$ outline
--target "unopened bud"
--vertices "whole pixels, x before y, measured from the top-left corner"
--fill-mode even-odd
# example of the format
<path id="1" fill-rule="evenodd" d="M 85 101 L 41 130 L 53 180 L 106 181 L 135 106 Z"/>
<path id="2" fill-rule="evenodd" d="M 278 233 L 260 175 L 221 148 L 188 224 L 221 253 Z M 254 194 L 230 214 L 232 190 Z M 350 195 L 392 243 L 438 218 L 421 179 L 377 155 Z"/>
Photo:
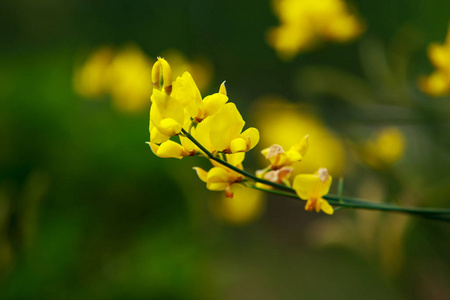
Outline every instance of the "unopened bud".
<path id="1" fill-rule="evenodd" d="M 164 90 L 166 94 L 170 94 L 172 90 L 172 74 L 170 66 L 168 62 L 163 58 L 158 57 L 158 58 L 157 62 L 153 65 L 152 72 L 152 81 L 153 87 L 158 89 L 162 89 Z M 162 86 L 161 84 L 162 81 Z"/>

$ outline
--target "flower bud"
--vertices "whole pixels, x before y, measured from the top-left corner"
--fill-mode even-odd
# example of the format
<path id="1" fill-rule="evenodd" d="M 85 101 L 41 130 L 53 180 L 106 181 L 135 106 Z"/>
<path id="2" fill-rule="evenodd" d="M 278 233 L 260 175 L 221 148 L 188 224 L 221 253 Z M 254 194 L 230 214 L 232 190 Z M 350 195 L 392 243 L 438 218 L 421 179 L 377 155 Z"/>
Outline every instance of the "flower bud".
<path id="1" fill-rule="evenodd" d="M 166 94 L 170 95 L 172 91 L 172 72 L 170 66 L 167 61 L 163 58 L 158 57 L 158 61 L 153 65 L 152 72 L 152 81 L 153 87 L 159 89 L 159 90 L 163 89 Z M 161 83 L 161 79 L 162 81 L 162 86 Z"/>

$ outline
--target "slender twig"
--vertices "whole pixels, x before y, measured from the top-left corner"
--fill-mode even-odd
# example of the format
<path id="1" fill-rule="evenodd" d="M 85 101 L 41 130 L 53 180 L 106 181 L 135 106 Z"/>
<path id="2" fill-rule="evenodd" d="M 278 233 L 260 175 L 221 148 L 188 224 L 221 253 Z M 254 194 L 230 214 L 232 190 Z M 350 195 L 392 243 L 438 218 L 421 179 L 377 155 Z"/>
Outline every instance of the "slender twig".
<path id="1" fill-rule="evenodd" d="M 428 218 L 450 221 L 450 209 L 442 208 L 426 208 L 402 207 L 386 203 L 378 203 L 368 202 L 361 199 L 339 195 L 327 194 L 329 195 L 323 196 L 331 205 L 349 208 L 356 208 L 372 210 L 396 212 L 419 215 Z M 277 189 L 266 189 L 258 187 L 254 185 L 250 185 L 250 187 L 267 192 L 301 200 L 303 200 L 298 196 L 293 188 L 266 180 L 258 177 L 244 170 L 238 168 L 215 156 L 196 140 L 193 136 L 183 129 L 182 128 L 182 133 L 194 143 L 200 150 L 206 154 L 209 159 L 213 160 L 234 171 L 256 182 L 270 186 Z"/>

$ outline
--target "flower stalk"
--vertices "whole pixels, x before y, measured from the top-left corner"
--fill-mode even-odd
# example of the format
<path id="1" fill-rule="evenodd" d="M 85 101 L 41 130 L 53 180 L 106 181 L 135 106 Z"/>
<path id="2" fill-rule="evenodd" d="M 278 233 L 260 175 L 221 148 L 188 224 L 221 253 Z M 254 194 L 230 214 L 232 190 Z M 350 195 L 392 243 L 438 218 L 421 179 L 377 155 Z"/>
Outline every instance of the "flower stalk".
<path id="1" fill-rule="evenodd" d="M 348 197 L 341 195 L 328 194 L 322 197 L 327 200 L 330 205 L 344 208 L 363 209 L 379 211 L 383 211 L 401 213 L 420 216 L 426 218 L 445 221 L 450 221 L 450 209 L 442 208 L 428 208 L 406 207 L 385 203 L 375 203 L 352 197 Z M 199 143 L 193 136 L 183 129 L 182 130 L 182 134 L 190 140 L 208 156 L 208 158 L 236 172 L 257 183 L 259 183 L 275 188 L 273 189 L 269 189 L 263 188 L 251 183 L 247 185 L 254 189 L 299 200 L 304 200 L 299 197 L 293 188 L 277 183 L 260 178 L 242 169 L 240 169 L 215 156 Z"/>

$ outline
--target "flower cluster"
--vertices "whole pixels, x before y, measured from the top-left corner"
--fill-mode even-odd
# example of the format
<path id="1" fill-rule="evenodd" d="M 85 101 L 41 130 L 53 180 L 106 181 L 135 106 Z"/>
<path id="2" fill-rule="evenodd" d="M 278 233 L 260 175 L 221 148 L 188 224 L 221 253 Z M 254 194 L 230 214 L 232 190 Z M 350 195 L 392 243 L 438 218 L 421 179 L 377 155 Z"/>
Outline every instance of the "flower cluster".
<path id="1" fill-rule="evenodd" d="M 450 94 L 450 24 L 449 27 L 446 40 L 443 44 L 432 43 L 428 48 L 428 55 L 430 60 L 436 69 L 434 72 L 427 77 L 422 77 L 419 81 L 419 85 L 422 90 L 427 93 L 433 96 L 441 96 Z"/>
<path id="2" fill-rule="evenodd" d="M 280 26 L 270 30 L 268 34 L 268 41 L 271 46 L 275 48 L 280 55 L 285 58 L 291 58 L 300 52 L 314 47 L 317 43 L 323 40 L 328 40 L 340 42 L 344 42 L 352 39 L 362 33 L 364 27 L 359 19 L 354 15 L 350 13 L 345 3 L 341 0 L 278 0 L 273 2 L 275 11 L 281 22 Z"/>
<path id="3" fill-rule="evenodd" d="M 232 198 L 235 192 L 244 186 L 268 190 L 272 187 L 286 188 L 307 202 L 305 209 L 310 211 L 314 209 L 318 212 L 322 210 L 328 214 L 333 214 L 333 209 L 323 197 L 327 194 L 331 184 L 331 178 L 328 174 L 327 170 L 323 168 L 314 174 L 302 174 L 295 177 L 292 187 L 288 180 L 293 170 L 293 164 L 302 160 L 308 149 L 308 135 L 298 144 L 285 151 L 278 145 L 273 145 L 262 152 L 271 164 L 263 170 L 258 171 L 256 176 L 250 174 L 245 171 L 242 164 L 246 152 L 255 147 L 259 140 L 259 131 L 252 127 L 243 131 L 245 122 L 234 104 L 228 101 L 227 94 L 224 83 L 220 87 L 218 93 L 202 98 L 197 86 L 189 72 L 184 73 L 173 82 L 171 67 L 165 59 L 159 57 L 152 69 L 153 92 L 151 98 L 150 121 L 149 125 L 150 139 L 149 145 L 154 154 L 163 158 L 176 158 L 180 159 L 186 156 L 200 155 L 209 159 L 214 167 L 207 171 L 198 167 L 193 167 L 199 177 L 210 191 L 225 191 L 226 197 Z"/>
<path id="4" fill-rule="evenodd" d="M 256 173 L 258 177 L 274 183 L 283 184 L 290 187 L 289 177 L 294 170 L 293 165 L 297 162 L 301 161 L 306 154 L 308 149 L 308 134 L 298 144 L 293 146 L 286 152 L 280 145 L 273 145 L 263 150 L 262 153 L 265 157 L 270 162 L 269 166 L 262 170 L 258 170 Z M 329 192 L 332 179 L 326 168 L 321 168 L 314 174 L 300 174 L 295 177 L 292 186 L 301 199 L 307 200 L 305 210 L 312 211 L 314 208 L 317 212 L 322 211 L 328 214 L 333 214 L 334 210 L 325 199 L 321 198 Z M 270 188 L 272 187 L 259 184 L 260 187 Z"/>

